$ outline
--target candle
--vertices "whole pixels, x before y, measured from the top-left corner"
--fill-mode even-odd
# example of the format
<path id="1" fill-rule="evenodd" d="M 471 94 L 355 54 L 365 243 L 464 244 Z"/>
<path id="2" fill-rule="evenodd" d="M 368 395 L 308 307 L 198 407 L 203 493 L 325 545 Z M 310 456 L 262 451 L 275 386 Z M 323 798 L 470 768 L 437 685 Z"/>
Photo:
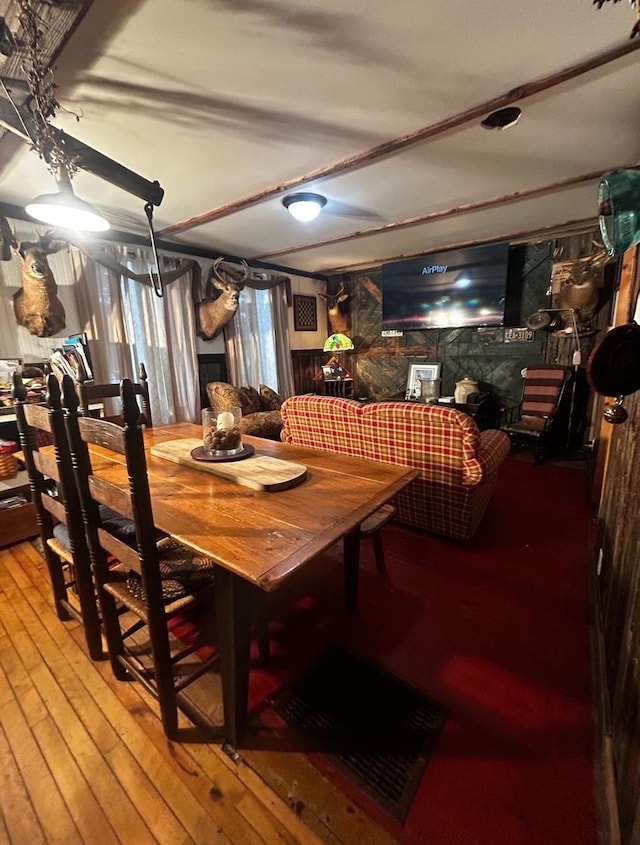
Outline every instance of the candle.
<path id="1" fill-rule="evenodd" d="M 218 429 L 227 430 L 231 429 L 235 426 L 235 421 L 233 413 L 229 412 L 221 412 L 217 417 L 216 425 Z"/>

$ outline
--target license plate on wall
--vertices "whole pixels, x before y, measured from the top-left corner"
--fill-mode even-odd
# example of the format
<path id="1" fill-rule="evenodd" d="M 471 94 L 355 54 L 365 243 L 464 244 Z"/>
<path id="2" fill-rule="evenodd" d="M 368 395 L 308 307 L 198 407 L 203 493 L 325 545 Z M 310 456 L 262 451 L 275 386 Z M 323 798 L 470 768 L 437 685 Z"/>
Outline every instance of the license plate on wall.
<path id="1" fill-rule="evenodd" d="M 519 328 L 505 328 L 504 333 L 504 342 L 531 342 L 534 340 L 535 332 L 527 327 L 523 327 Z"/>

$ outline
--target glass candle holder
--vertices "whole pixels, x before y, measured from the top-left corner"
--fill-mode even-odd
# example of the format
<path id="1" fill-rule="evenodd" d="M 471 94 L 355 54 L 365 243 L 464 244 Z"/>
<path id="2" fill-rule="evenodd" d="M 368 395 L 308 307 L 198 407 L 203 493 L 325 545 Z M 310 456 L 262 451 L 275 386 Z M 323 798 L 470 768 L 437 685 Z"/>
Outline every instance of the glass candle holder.
<path id="1" fill-rule="evenodd" d="M 241 407 L 232 407 L 222 412 L 217 412 L 212 408 L 202 409 L 203 440 L 204 448 L 211 456 L 227 456 L 237 454 L 242 451 L 242 439 L 240 425 L 242 414 Z"/>

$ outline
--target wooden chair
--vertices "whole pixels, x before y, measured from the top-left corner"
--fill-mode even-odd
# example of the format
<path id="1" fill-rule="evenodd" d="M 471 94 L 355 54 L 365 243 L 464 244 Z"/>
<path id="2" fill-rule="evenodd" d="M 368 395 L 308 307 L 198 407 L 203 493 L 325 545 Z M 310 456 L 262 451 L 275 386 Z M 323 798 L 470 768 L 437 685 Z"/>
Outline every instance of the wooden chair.
<path id="1" fill-rule="evenodd" d="M 513 445 L 525 443 L 533 444 L 534 448 L 533 458 L 536 463 L 542 463 L 546 451 L 557 437 L 560 419 L 565 425 L 565 431 L 559 434 L 566 433 L 566 421 L 561 418 L 559 411 L 566 386 L 571 374 L 570 369 L 563 365 L 540 365 L 527 367 L 523 382 L 522 400 L 518 407 L 509 411 L 501 427 L 509 436 Z"/>
<path id="2" fill-rule="evenodd" d="M 197 610 L 204 611 L 203 624 L 211 619 L 214 582 L 214 561 L 200 557 L 168 537 L 157 540 L 149 488 L 140 411 L 137 403 L 135 386 L 127 378 L 122 381 L 121 391 L 124 428 L 108 421 L 83 417 L 79 411 L 79 402 L 73 380 L 66 375 L 63 380 L 65 423 L 85 525 L 90 555 L 95 574 L 110 660 L 115 676 L 121 680 L 138 679 L 159 701 L 164 729 L 168 738 L 177 738 L 178 705 L 195 721 L 199 714 L 181 694 L 186 687 L 210 668 L 216 656 L 200 662 L 193 653 L 204 644 L 201 640 L 184 646 L 170 635 L 169 624 L 177 615 Z M 125 457 L 128 484 L 124 490 L 95 471 L 88 444 L 106 445 Z M 122 542 L 102 519 L 99 505 L 103 505 L 134 521 L 136 540 L 133 548 Z M 119 606 L 128 610 L 124 614 L 118 611 Z M 184 663 L 191 656 L 190 665 Z"/>
<path id="3" fill-rule="evenodd" d="M 97 660 L 104 657 L 99 614 L 84 526 L 64 423 L 59 382 L 54 375 L 48 375 L 47 405 L 28 403 L 26 389 L 19 374 L 15 372 L 13 396 L 20 441 L 30 485 L 32 500 L 35 505 L 43 552 L 52 586 L 56 612 L 61 620 L 76 619 L 83 624 L 88 651 L 92 659 Z M 53 454 L 39 450 L 43 442 L 53 442 Z M 41 432 L 49 433 L 50 438 L 39 437 Z"/>
<path id="4" fill-rule="evenodd" d="M 99 402 L 105 399 L 120 399 L 120 383 L 96 383 L 92 381 L 76 381 L 80 413 L 86 417 L 91 416 L 89 408 L 91 404 Z M 134 392 L 140 399 L 142 424 L 149 428 L 153 426 L 150 403 L 147 372 L 144 364 L 140 363 L 138 371 L 139 381 L 133 383 Z M 123 420 L 121 415 L 111 416 L 105 415 L 106 419 L 122 426 Z"/>

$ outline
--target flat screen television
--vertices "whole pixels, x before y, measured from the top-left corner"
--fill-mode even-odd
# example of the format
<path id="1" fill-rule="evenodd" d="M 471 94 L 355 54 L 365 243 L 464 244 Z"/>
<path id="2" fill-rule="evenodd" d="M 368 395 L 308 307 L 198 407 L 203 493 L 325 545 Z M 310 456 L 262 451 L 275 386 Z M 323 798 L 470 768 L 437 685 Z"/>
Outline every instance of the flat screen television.
<path id="1" fill-rule="evenodd" d="M 453 250 L 383 265 L 383 328 L 387 330 L 422 330 L 446 328 L 499 326 L 504 324 L 509 257 L 509 243 L 500 243 L 485 246 Z"/>

